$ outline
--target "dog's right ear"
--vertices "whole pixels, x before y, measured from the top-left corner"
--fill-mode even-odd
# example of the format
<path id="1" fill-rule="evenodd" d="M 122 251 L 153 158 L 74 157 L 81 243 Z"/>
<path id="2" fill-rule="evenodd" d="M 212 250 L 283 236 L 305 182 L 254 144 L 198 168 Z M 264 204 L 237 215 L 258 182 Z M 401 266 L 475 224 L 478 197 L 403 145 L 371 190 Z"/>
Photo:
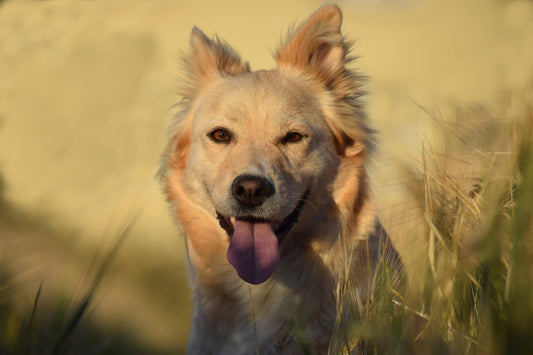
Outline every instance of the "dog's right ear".
<path id="1" fill-rule="evenodd" d="M 181 109 L 175 117 L 171 129 L 170 138 L 165 153 L 167 163 L 162 166 L 170 165 L 179 170 L 184 169 L 191 141 L 192 119 L 195 104 L 194 102 L 200 92 L 205 90 L 219 79 L 227 76 L 241 74 L 250 71 L 249 64 L 241 61 L 240 57 L 229 45 L 217 38 L 211 40 L 198 28 L 194 27 L 191 33 L 190 42 L 190 51 L 182 57 L 182 63 L 185 74 L 181 87 L 180 95 L 184 98 L 180 105 Z M 163 168 L 163 176 L 166 168 Z"/>
<path id="2" fill-rule="evenodd" d="M 193 99 L 199 91 L 201 91 L 219 78 L 229 75 L 234 75 L 249 72 L 250 68 L 248 62 L 242 62 L 240 56 L 229 45 L 218 38 L 210 39 L 198 28 L 194 27 L 191 33 L 190 41 L 191 49 L 190 53 L 183 58 L 183 62 L 187 75 L 187 86 L 181 95 L 187 99 Z"/>

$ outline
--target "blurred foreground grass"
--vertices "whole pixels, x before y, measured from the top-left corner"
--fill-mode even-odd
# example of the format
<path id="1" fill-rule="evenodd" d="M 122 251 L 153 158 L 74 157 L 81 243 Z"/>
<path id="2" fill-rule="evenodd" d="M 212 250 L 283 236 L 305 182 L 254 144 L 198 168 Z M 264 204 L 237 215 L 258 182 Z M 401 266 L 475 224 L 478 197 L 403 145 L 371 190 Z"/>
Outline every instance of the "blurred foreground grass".
<path id="1" fill-rule="evenodd" d="M 60 230 L 49 225 L 42 216 L 32 216 L 0 199 L 0 232 L 2 239 L 0 254 L 0 354 L 174 354 L 183 352 L 187 326 L 190 315 L 185 289 L 186 281 L 178 277 L 176 265 L 160 264 L 160 260 L 139 262 L 139 258 L 154 257 L 148 252 L 141 255 L 128 251 L 124 244 L 136 219 L 127 220 L 118 229 L 109 244 L 95 249 L 83 250 L 68 242 L 77 231 Z M 159 335 L 160 345 L 148 336 L 138 333 L 138 327 L 146 328 L 146 333 L 158 332 L 161 327 L 170 330 Z M 100 301 L 104 298 L 112 304 L 105 305 Z M 150 325 L 151 318 L 159 323 Z M 147 323 L 140 326 L 139 321 Z"/>

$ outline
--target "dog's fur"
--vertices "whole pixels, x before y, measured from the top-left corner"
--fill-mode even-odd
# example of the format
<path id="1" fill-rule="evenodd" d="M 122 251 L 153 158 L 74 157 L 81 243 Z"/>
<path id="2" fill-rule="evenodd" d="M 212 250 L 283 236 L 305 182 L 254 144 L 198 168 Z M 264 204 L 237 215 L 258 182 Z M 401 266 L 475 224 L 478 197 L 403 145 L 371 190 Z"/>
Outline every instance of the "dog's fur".
<path id="1" fill-rule="evenodd" d="M 229 46 L 218 39 L 209 39 L 198 29 L 193 29 L 191 36 L 191 52 L 183 59 L 188 78 L 182 92 L 184 101 L 171 127 L 169 142 L 164 156 L 163 181 L 174 216 L 186 235 L 186 243 L 194 305 L 193 321 L 188 348 L 190 354 L 297 354 L 303 352 L 302 343 L 313 352 L 327 353 L 333 329 L 343 317 L 342 295 L 346 287 L 353 286 L 362 305 L 369 295 L 378 259 L 385 253 L 394 262 L 400 261 L 378 221 L 365 167 L 365 163 L 372 149 L 372 131 L 367 127 L 362 101 L 362 79 L 347 68 L 349 47 L 340 32 L 342 16 L 339 7 L 328 5 L 321 8 L 291 34 L 276 53 L 277 68 L 270 70 L 252 71 Z M 230 242 L 239 243 L 238 233 L 253 241 L 252 246 L 230 246 Z M 264 249 L 276 255 L 263 255 L 263 244 L 275 239 L 275 247 L 269 244 Z M 238 232 L 238 222 L 251 230 Z M 262 240 L 275 233 L 277 238 Z M 265 257 L 270 265 L 261 265 Z M 236 181 L 244 176 L 242 186 Z"/>

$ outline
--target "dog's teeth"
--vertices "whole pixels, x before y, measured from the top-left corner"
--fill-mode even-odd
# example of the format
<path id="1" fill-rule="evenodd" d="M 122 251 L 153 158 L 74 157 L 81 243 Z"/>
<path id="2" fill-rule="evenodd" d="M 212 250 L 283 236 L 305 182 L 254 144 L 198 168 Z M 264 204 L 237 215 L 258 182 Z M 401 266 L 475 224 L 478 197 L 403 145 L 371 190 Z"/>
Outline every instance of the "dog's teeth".
<path id="1" fill-rule="evenodd" d="M 235 217 L 230 217 L 230 221 L 233 226 L 235 225 Z"/>

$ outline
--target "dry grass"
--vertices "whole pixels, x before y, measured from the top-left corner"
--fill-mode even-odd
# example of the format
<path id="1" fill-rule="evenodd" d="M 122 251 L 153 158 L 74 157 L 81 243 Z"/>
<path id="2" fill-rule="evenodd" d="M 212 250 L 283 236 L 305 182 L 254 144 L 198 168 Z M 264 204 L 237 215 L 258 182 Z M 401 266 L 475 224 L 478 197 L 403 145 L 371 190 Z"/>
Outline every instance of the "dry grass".
<path id="1" fill-rule="evenodd" d="M 410 282 L 405 290 L 396 290 L 391 287 L 389 272 L 385 265 L 377 276 L 371 305 L 359 309 L 354 305 L 354 324 L 350 331 L 339 333 L 331 353 L 344 353 L 491 354 L 525 354 L 530 352 L 533 344 L 530 334 L 533 326 L 533 117 L 530 111 L 514 122 L 504 117 L 489 117 L 486 111 L 478 109 L 460 110 L 448 120 L 438 117 L 443 145 L 439 147 L 422 146 L 419 162 L 405 168 L 409 183 L 406 187 L 411 195 L 410 205 L 418 209 L 418 238 L 425 238 L 425 248 L 421 258 L 410 260 Z"/>

